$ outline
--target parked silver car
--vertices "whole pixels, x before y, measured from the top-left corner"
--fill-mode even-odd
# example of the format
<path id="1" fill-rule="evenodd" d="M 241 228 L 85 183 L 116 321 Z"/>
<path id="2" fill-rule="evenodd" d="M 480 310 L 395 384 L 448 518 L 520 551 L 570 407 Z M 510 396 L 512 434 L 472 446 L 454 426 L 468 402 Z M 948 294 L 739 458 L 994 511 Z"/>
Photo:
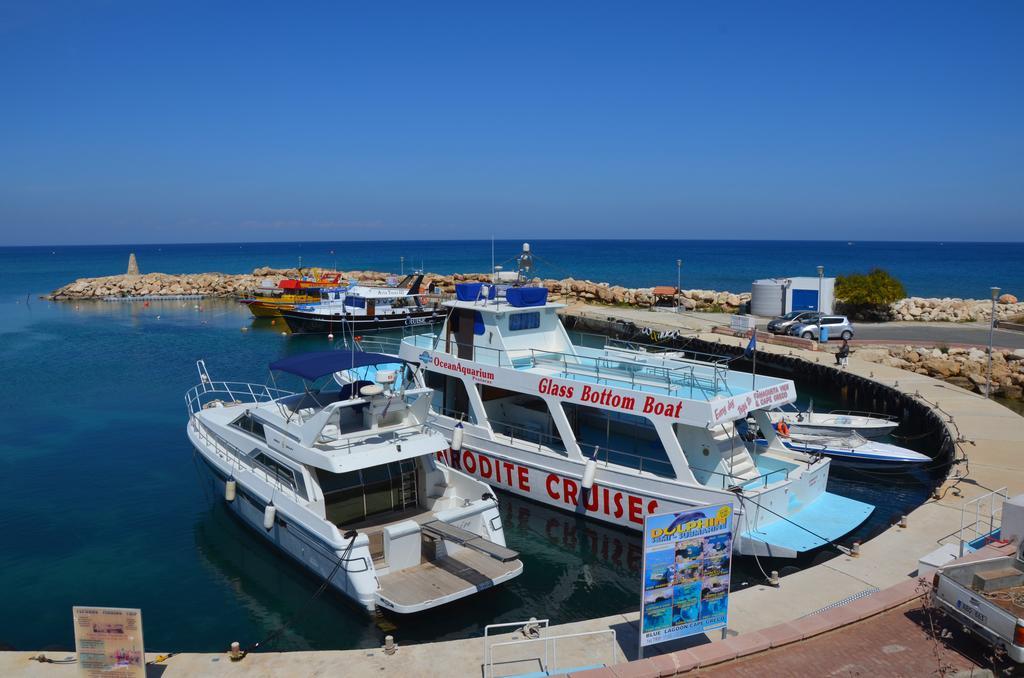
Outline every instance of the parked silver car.
<path id="1" fill-rule="evenodd" d="M 794 311 L 774 318 L 767 324 L 767 330 L 774 334 L 787 334 L 792 327 L 799 324 L 811 322 L 820 318 L 823 314 L 816 311 Z"/>
<path id="2" fill-rule="evenodd" d="M 822 326 L 827 328 L 828 339 L 851 339 L 854 335 L 854 328 L 846 316 L 830 315 L 832 316 L 824 316 L 819 319 L 793 326 L 790 330 L 790 334 L 807 339 L 818 340 Z"/>

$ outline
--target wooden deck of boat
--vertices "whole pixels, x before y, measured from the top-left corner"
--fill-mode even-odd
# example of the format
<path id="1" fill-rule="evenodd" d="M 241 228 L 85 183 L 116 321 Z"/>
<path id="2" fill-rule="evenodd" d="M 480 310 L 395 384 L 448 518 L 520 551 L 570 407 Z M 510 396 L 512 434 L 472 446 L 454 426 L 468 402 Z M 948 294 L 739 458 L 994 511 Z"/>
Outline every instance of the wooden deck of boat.
<path id="1" fill-rule="evenodd" d="M 380 578 L 381 596 L 392 602 L 405 606 L 409 606 L 452 595 L 468 589 L 481 590 L 490 586 L 494 579 L 507 575 L 522 567 L 521 561 L 502 562 L 481 553 L 463 548 L 458 554 L 453 554 L 387 575 Z"/>

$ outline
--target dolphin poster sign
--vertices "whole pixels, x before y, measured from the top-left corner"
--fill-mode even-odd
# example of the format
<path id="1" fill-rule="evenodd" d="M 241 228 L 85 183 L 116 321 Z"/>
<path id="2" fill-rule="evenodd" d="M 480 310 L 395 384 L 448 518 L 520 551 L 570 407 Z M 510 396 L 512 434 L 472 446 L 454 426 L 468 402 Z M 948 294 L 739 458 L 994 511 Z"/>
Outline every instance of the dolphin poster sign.
<path id="1" fill-rule="evenodd" d="M 643 599 L 641 607 L 641 647 L 726 627 L 732 548 L 733 510 L 731 505 L 726 504 L 691 509 L 686 511 L 646 516 L 644 528 L 643 576 Z"/>

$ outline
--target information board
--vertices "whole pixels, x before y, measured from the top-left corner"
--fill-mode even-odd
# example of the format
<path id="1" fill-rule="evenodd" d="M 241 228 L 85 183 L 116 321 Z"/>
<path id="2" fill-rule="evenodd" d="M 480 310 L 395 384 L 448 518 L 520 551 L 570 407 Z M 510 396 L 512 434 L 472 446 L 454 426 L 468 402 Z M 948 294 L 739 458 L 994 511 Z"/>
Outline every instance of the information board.
<path id="1" fill-rule="evenodd" d="M 79 675 L 91 678 L 145 678 L 146 673 L 141 610 L 124 608 L 84 607 L 74 606 L 73 611 L 76 649 L 78 656 Z"/>
<path id="2" fill-rule="evenodd" d="M 726 627 L 732 550 L 733 510 L 730 504 L 697 508 L 683 512 L 646 516 L 644 528 L 643 577 L 643 598 L 641 606 L 641 647 Z"/>

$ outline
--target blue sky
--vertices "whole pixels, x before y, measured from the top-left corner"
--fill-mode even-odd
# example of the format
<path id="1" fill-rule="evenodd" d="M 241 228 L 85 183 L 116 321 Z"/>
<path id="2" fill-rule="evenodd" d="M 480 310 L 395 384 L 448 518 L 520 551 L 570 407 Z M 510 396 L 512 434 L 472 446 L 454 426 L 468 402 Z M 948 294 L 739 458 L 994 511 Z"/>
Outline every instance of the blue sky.
<path id="1" fill-rule="evenodd" d="M 951 240 L 1021 240 L 1024 227 L 1024 2 L 669 3 L 128 2 L 63 2 L 0 2 L 0 244 L 356 239 L 423 237 L 624 237 Z"/>

